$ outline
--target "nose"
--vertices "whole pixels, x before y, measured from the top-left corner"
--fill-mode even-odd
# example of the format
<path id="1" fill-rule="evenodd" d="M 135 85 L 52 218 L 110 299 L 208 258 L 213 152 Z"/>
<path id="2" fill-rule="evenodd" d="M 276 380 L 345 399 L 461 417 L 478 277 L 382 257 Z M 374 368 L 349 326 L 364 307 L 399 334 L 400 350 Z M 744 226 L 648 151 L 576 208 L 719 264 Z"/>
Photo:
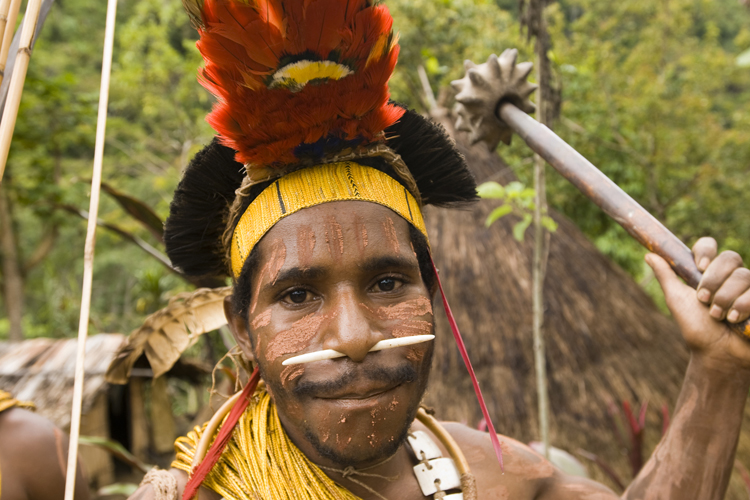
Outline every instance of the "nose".
<path id="1" fill-rule="evenodd" d="M 370 350 L 376 343 L 385 338 L 376 325 L 371 322 L 366 313 L 366 307 L 357 298 L 356 294 L 349 290 L 343 290 L 336 293 L 331 305 L 333 317 L 329 324 L 323 346 L 326 349 L 333 349 L 343 354 L 355 362 L 362 362 Z"/>

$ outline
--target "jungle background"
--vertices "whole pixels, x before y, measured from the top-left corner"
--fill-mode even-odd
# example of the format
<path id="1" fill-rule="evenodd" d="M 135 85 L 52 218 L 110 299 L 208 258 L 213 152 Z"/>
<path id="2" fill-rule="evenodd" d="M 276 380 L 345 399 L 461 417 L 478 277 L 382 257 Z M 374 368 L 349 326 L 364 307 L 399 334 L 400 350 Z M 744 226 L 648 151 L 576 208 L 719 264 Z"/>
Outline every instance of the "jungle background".
<path id="1" fill-rule="evenodd" d="M 562 0 L 550 4 L 546 11 L 552 46 L 549 56 L 558 93 L 554 130 L 648 209 L 689 246 L 702 234 L 716 237 L 722 249 L 736 250 L 750 263 L 750 6 L 746 0 L 626 0 L 614 3 L 592 0 Z M 0 198 L 0 243 L 3 285 L 0 309 L 0 340 L 74 336 L 77 331 L 88 193 L 93 155 L 106 3 L 87 0 L 56 0 L 32 56 Z M 126 193 L 143 201 L 163 220 L 176 185 L 188 161 L 214 135 L 203 119 L 214 101 L 195 79 L 201 58 L 195 47 L 196 35 L 178 0 L 123 0 L 119 2 L 103 177 L 112 194 Z M 391 84 L 393 98 L 423 111 L 429 108 L 417 70 L 423 66 L 436 93 L 463 75 L 463 59 L 482 60 L 509 47 L 519 48 L 519 60 L 533 60 L 533 48 L 519 26 L 518 0 L 386 0 L 401 36 L 401 57 Z M 164 250 L 158 234 L 128 214 L 113 196 L 102 197 L 96 253 L 90 332 L 129 332 L 176 294 L 195 288 L 156 257 Z M 549 206 L 573 221 L 596 247 L 639 282 L 664 310 L 658 286 L 643 260 L 644 250 L 562 178 L 551 172 L 548 176 Z M 520 181 L 531 185 L 532 153 L 519 139 L 498 151 Z M 216 362 L 223 348 L 219 334 L 212 334 L 195 354 Z M 174 412 L 187 411 L 179 399 Z"/>

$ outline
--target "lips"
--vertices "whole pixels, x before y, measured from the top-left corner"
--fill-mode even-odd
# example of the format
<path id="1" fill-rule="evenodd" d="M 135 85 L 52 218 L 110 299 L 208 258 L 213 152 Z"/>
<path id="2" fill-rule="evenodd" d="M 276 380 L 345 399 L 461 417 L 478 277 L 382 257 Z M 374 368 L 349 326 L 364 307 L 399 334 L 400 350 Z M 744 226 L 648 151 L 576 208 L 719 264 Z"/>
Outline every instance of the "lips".
<path id="1" fill-rule="evenodd" d="M 337 401 L 350 403 L 367 400 L 371 402 L 380 398 L 383 394 L 390 393 L 397 388 L 416 381 L 419 376 L 412 365 L 404 364 L 396 366 L 369 365 L 359 366 L 342 366 L 344 373 L 331 373 L 333 367 L 312 367 L 305 371 L 305 375 L 291 391 L 299 398 L 317 399 L 323 402 L 332 402 Z"/>
<path id="2" fill-rule="evenodd" d="M 372 383 L 360 384 L 355 383 L 348 386 L 345 390 L 330 394 L 326 394 L 318 395 L 317 398 L 331 400 L 364 400 L 376 397 L 386 393 L 400 386 L 400 383 L 383 385 L 381 384 L 370 384 Z"/>

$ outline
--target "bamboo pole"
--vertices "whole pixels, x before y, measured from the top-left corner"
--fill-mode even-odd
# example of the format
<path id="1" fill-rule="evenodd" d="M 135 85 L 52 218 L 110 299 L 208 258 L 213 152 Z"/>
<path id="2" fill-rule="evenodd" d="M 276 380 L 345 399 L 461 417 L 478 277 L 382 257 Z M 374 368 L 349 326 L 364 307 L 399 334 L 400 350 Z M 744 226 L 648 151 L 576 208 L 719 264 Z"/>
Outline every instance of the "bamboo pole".
<path id="1" fill-rule="evenodd" d="M 95 151 L 90 198 L 90 203 L 84 254 L 84 268 L 77 348 L 74 389 L 71 419 L 67 474 L 64 500 L 74 500 L 75 485 L 83 390 L 86 341 L 87 337 L 91 299 L 96 228 L 97 224 L 101 183 L 109 91 L 117 4 L 117 0 L 108 0 L 103 60 L 97 123 Z"/>
<path id="2" fill-rule="evenodd" d="M 11 45 L 16 27 L 17 16 L 20 10 L 21 0 L 2 0 L 8 2 L 8 10 L 6 14 L 5 21 L 3 28 L 0 32 L 2 35 L 2 43 L 0 46 L 0 83 L 2 82 Z M 27 4 L 27 13 L 29 8 Z"/>
<path id="3" fill-rule="evenodd" d="M 11 1 L 12 0 L 2 0 L 0 3 L 0 50 L 2 46 L 2 37 L 4 37 L 5 30 L 7 25 L 8 17 Z"/>
<path id="4" fill-rule="evenodd" d="M 35 30 L 40 11 L 42 0 L 29 0 L 23 24 L 19 48 L 9 89 L 9 93 L 0 122 L 0 184 L 2 181 L 19 108 L 25 79 L 28 67 Z M 12 41 L 12 27 L 16 23 L 14 18 L 13 23 L 8 23 L 3 41 L 3 48 L 7 39 L 8 47 Z M 3 67 L 6 59 L 2 59 Z M 7 59 L 7 49 L 4 55 Z"/>

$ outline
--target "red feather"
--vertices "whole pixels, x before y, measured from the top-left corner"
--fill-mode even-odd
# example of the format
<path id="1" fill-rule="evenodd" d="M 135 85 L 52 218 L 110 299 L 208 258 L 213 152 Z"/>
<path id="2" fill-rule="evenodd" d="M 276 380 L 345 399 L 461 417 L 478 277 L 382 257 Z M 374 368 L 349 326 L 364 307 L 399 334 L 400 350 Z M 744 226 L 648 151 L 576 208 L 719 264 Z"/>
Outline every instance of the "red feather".
<path id="1" fill-rule="evenodd" d="M 378 140 L 383 130 L 402 117 L 403 109 L 388 104 L 388 82 L 398 57 L 398 46 L 391 46 L 393 20 L 385 6 L 373 6 L 371 0 L 205 0 L 201 12 L 203 21 L 198 45 L 206 64 L 199 74 L 201 84 L 219 99 L 207 120 L 220 136 L 223 143 L 237 151 L 236 159 L 252 167 L 275 166 L 298 162 L 293 150 L 301 144 L 310 144 L 332 135 L 345 140 L 363 139 L 367 141 Z M 340 79 L 309 83 L 296 92 L 283 88 L 268 88 L 272 75 L 287 64 L 302 60 L 332 60 L 349 68 L 352 73 Z"/>

